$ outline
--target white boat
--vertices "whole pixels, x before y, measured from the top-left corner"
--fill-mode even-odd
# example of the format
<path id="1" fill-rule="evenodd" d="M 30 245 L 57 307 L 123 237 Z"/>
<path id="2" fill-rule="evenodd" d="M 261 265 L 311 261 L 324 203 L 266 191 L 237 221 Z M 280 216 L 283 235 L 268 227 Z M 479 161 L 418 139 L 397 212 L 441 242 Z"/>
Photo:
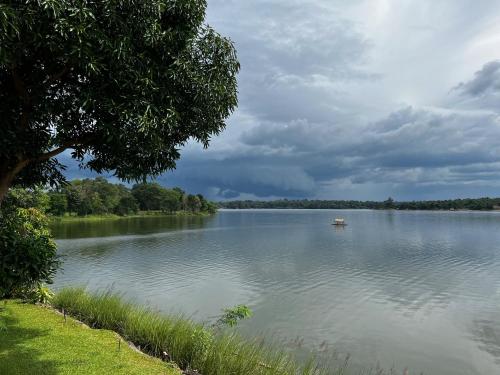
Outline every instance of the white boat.
<path id="1" fill-rule="evenodd" d="M 342 218 L 336 218 L 332 224 L 332 225 L 339 226 L 345 226 L 348 224 L 346 224 L 344 219 Z"/>

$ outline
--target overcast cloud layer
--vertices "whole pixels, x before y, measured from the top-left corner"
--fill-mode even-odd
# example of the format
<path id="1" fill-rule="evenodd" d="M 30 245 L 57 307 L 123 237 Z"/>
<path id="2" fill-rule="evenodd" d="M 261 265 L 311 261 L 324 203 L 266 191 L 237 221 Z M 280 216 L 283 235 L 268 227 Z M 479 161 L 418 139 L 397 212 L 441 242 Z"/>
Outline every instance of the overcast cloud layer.
<path id="1" fill-rule="evenodd" d="M 201 192 L 213 199 L 269 199 L 273 198 L 384 199 L 390 195 L 399 200 L 488 196 L 500 196 L 500 2 L 493 0 L 315 0 L 305 1 L 283 0 L 209 0 L 207 22 L 235 42 L 242 66 L 239 82 L 239 108 L 229 121 L 228 129 L 206 150 L 195 144 L 187 145 L 176 171 L 167 173 L 158 179 L 163 185 L 179 185 L 192 192 Z M 73 163 L 67 172 L 70 177 L 84 176 Z"/>

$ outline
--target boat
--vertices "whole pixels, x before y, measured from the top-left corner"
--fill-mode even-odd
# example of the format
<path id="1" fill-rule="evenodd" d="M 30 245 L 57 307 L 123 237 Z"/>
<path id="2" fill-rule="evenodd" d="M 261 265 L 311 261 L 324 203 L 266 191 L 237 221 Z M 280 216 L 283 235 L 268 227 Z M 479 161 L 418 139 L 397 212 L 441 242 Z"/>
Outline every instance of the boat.
<path id="1" fill-rule="evenodd" d="M 346 224 L 344 219 L 342 218 L 336 218 L 332 224 L 332 225 L 339 226 L 345 226 L 348 224 Z"/>

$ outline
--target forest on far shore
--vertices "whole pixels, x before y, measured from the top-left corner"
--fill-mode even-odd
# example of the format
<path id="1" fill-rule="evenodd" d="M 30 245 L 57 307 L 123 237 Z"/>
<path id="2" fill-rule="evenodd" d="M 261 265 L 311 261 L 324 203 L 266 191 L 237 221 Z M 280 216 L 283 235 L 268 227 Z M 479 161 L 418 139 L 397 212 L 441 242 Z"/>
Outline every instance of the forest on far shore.
<path id="1" fill-rule="evenodd" d="M 157 183 L 145 183 L 137 184 L 130 188 L 122 184 L 109 183 L 103 176 L 91 179 L 74 180 L 55 189 L 48 190 L 38 187 L 29 189 L 15 188 L 11 189 L 6 198 L 6 205 L 10 204 L 19 207 L 35 207 L 48 214 L 55 216 L 74 215 L 78 216 L 97 215 L 109 215 L 113 214 L 122 216 L 135 214 L 141 211 L 155 211 L 169 213 L 183 211 L 191 213 L 215 213 L 217 209 L 216 204 L 207 200 L 200 194 L 195 195 L 189 194 L 177 187 L 171 189 L 163 187 Z"/>
<path id="2" fill-rule="evenodd" d="M 384 201 L 366 201 L 344 200 L 290 200 L 284 199 L 280 200 L 264 201 L 247 200 L 241 201 L 225 201 L 217 203 L 220 208 L 233 209 L 336 209 L 385 209 L 408 210 L 479 210 L 484 211 L 500 209 L 500 198 L 492 198 L 484 197 L 486 198 L 421 201 L 403 201 L 399 202 L 389 198 Z"/>

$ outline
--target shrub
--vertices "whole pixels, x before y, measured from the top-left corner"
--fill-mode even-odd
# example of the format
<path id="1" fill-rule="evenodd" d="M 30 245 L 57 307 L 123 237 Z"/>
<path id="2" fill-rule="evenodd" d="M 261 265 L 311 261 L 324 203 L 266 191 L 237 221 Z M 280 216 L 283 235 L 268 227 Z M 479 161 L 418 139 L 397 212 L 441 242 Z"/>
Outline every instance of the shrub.
<path id="1" fill-rule="evenodd" d="M 54 294 L 47 286 L 42 284 L 43 283 L 39 283 L 33 287 L 29 289 L 22 289 L 21 294 L 22 298 L 28 302 L 33 303 L 38 303 L 47 304 L 51 301 L 54 296 Z"/>
<path id="2" fill-rule="evenodd" d="M 56 253 L 56 246 L 48 230 L 46 217 L 38 210 L 34 208 L 11 208 L 0 211 L 0 297 L 9 297 L 20 295 L 22 291 L 36 289 L 41 282 L 50 283 L 59 265 Z"/>
<path id="3" fill-rule="evenodd" d="M 252 312 L 247 306 L 243 305 L 237 305 L 236 307 L 223 309 L 223 315 L 219 318 L 215 324 L 215 326 L 226 326 L 233 327 L 237 325 L 239 320 L 243 320 L 252 316 Z"/>
<path id="4" fill-rule="evenodd" d="M 39 186 L 37 186 L 30 188 L 26 189 L 22 188 L 10 188 L 2 203 L 2 210 L 10 210 L 14 208 L 35 208 L 45 213 L 50 206 L 50 200 L 49 196 L 43 188 Z"/>

